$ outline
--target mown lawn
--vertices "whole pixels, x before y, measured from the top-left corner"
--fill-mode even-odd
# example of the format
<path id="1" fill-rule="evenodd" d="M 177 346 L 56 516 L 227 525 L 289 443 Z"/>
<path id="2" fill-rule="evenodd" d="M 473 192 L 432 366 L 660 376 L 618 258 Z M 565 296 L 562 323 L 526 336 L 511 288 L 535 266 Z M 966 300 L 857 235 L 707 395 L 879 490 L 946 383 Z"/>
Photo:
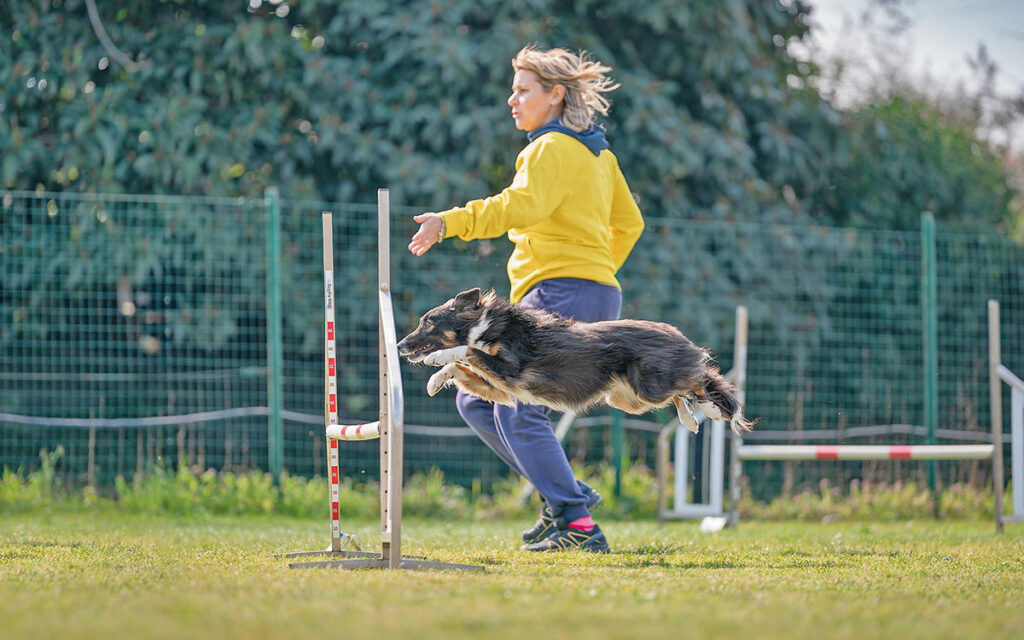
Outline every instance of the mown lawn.
<path id="1" fill-rule="evenodd" d="M 272 553 L 326 547 L 327 523 L 279 519 L 232 518 L 170 519 L 96 512 L 85 514 L 0 515 L 0 638 L 322 638 L 682 638 L 958 638 L 1024 638 L 1024 526 L 1011 526 L 998 538 L 989 522 L 939 522 L 792 524 L 743 522 L 740 529 L 702 535 L 692 523 L 603 522 L 615 552 L 607 557 L 577 553 L 533 555 L 517 551 L 516 534 L 526 523 L 405 521 L 405 550 L 441 560 L 485 564 L 485 573 L 291 570 Z M 375 522 L 345 525 L 365 541 L 374 540 Z"/>

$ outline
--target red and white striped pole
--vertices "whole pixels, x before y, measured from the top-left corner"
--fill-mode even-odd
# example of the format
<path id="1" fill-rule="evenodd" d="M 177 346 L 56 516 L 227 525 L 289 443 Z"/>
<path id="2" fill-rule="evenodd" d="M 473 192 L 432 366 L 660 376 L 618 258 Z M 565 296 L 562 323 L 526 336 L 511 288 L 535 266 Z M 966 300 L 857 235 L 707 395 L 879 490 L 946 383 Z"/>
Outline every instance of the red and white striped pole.
<path id="1" fill-rule="evenodd" d="M 943 460 L 992 459 L 994 448 L 992 444 L 978 445 L 744 445 L 738 446 L 737 457 L 741 460 L 896 460 L 902 459 L 915 460 Z"/>
<path id="2" fill-rule="evenodd" d="M 332 213 L 325 210 L 322 214 L 323 235 L 324 283 L 325 339 L 325 428 L 330 429 L 332 425 L 338 425 L 338 407 L 336 374 L 337 360 L 335 344 L 335 295 L 333 277 L 334 266 L 333 255 L 333 244 Z M 330 477 L 331 552 L 340 552 L 342 547 L 342 536 L 340 526 L 339 499 L 339 464 L 338 439 L 327 437 L 328 469 Z"/>

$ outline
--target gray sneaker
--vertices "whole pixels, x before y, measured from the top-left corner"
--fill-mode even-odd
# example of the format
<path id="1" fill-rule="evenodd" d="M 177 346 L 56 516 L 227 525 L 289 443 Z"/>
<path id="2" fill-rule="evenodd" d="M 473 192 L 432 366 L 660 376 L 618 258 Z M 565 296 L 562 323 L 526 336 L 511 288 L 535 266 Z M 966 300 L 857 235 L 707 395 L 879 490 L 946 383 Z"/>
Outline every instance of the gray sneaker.
<path id="1" fill-rule="evenodd" d="M 566 529 L 557 531 L 547 538 L 535 543 L 523 545 L 520 550 L 539 552 L 551 552 L 564 551 L 578 548 L 584 551 L 595 553 L 610 553 L 610 547 L 604 534 L 596 523 L 593 528 L 589 530 Z"/>
<path id="2" fill-rule="evenodd" d="M 567 523 L 559 523 L 545 503 L 541 510 L 537 522 L 529 529 L 523 531 L 522 538 L 526 545 L 542 541 L 553 534 L 556 530 L 567 528 Z M 577 481 L 581 491 L 587 498 L 586 508 L 591 511 L 603 502 L 602 495 L 589 485 L 581 481 Z"/>

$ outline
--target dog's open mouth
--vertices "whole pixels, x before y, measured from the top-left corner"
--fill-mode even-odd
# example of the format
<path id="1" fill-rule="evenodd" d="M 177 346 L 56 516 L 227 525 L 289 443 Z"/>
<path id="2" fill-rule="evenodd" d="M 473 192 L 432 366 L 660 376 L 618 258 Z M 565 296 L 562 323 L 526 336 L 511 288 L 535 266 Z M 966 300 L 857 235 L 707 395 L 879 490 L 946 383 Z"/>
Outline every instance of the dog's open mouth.
<path id="1" fill-rule="evenodd" d="M 430 346 L 426 346 L 421 348 L 412 350 L 402 354 L 410 363 L 418 363 L 435 350 L 435 349 Z"/>

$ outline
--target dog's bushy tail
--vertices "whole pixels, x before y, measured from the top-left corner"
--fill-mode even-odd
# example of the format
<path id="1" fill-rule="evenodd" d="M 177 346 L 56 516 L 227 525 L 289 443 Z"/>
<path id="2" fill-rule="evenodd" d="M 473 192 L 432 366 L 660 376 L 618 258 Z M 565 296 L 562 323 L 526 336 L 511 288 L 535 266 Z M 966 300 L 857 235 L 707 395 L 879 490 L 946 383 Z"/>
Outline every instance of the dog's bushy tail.
<path id="1" fill-rule="evenodd" d="M 753 426 L 754 422 L 745 418 L 742 414 L 742 408 L 736 396 L 736 388 L 724 378 L 718 370 L 713 368 L 706 371 L 704 390 L 710 402 L 720 409 L 725 420 L 728 421 L 733 431 L 738 434 L 744 431 L 751 431 Z"/>

